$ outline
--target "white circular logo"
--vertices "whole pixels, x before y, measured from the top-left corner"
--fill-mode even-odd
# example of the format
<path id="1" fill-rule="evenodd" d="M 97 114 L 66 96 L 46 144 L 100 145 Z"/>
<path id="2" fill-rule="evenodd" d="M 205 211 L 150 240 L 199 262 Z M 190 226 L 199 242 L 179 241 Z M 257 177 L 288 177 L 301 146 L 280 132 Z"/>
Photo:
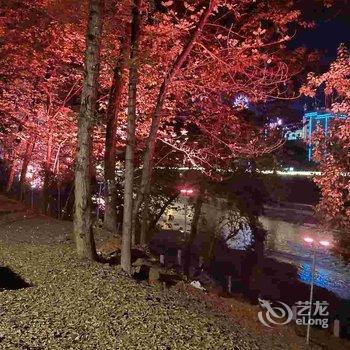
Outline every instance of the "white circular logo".
<path id="1" fill-rule="evenodd" d="M 276 302 L 282 306 L 272 306 L 272 303 L 269 301 L 258 298 L 261 307 L 267 311 L 259 311 L 258 316 L 260 322 L 267 327 L 271 328 L 271 324 L 274 325 L 283 325 L 287 324 L 291 321 L 293 317 L 293 313 L 291 308 L 286 304 L 282 302 Z"/>

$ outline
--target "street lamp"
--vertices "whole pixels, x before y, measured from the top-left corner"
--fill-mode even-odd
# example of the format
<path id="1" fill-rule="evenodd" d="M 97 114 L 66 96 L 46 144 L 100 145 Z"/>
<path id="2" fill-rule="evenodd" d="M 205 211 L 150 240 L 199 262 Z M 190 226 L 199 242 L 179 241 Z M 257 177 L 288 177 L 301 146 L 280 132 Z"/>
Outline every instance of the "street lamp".
<path id="1" fill-rule="evenodd" d="M 312 271 L 311 278 L 310 291 L 309 304 L 310 306 L 308 316 L 307 332 L 306 337 L 306 344 L 309 344 L 311 323 L 310 325 L 312 310 L 313 295 L 314 285 L 315 263 L 316 261 L 316 249 L 318 245 L 320 245 L 324 247 L 328 247 L 330 244 L 330 242 L 326 240 L 317 241 L 315 240 L 311 237 L 304 237 L 304 241 L 312 246 Z"/>
<path id="2" fill-rule="evenodd" d="M 193 194 L 194 190 L 193 192 L 193 189 L 181 189 L 180 192 L 185 195 L 188 195 Z"/>

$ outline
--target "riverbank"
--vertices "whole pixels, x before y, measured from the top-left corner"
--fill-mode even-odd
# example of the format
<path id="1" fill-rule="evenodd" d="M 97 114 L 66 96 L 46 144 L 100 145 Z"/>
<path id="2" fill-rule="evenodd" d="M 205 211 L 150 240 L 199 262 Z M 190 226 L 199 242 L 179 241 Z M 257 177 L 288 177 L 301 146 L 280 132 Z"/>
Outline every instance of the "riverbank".
<path id="1" fill-rule="evenodd" d="M 303 349 L 303 340 L 287 329 L 271 331 L 264 333 L 250 327 L 249 306 L 243 304 L 228 318 L 224 311 L 219 309 L 220 302 L 203 299 L 203 292 L 192 291 L 180 286 L 164 291 L 160 288 L 137 282 L 122 275 L 117 266 L 85 263 L 77 260 L 72 245 L 56 244 L 48 246 L 35 246 L 27 244 L 15 244 L 5 247 L 1 242 L 1 266 L 5 265 L 28 283 L 30 287 L 17 290 L 6 290 L 1 292 L 0 343 L 2 349 L 114 349 L 187 349 Z M 255 314 L 252 307 L 250 313 Z"/>
<path id="2" fill-rule="evenodd" d="M 7 213 L 0 216 L 0 266 L 6 267 L 25 282 L 22 289 L 14 290 L 4 290 L 0 292 L 0 349 L 102 349 L 233 349 L 240 350 L 267 349 L 306 349 L 303 337 L 297 336 L 293 327 L 289 326 L 268 329 L 260 324 L 257 319 L 258 307 L 239 300 L 223 298 L 193 289 L 186 284 L 181 283 L 169 289 L 164 289 L 134 280 L 123 275 L 119 267 L 105 264 L 83 262 L 78 260 L 70 236 L 72 227 L 70 223 L 39 216 L 22 211 L 18 213 Z M 344 349 L 344 343 L 339 340 L 339 345 L 328 349 Z M 312 345 L 313 349 L 321 349 L 321 346 Z"/>

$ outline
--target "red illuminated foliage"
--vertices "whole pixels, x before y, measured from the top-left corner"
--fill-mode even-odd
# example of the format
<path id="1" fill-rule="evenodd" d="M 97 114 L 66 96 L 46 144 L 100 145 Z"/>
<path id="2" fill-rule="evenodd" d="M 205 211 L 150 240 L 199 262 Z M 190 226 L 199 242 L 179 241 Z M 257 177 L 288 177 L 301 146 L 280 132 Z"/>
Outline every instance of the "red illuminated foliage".
<path id="1" fill-rule="evenodd" d="M 307 95 L 312 96 L 316 93 L 316 89 L 321 86 L 325 86 L 325 93 L 329 95 L 333 102 L 331 107 L 333 112 L 342 114 L 347 118 L 333 120 L 326 136 L 320 129 L 315 133 L 314 138 L 316 144 L 314 158 L 318 162 L 321 172 L 321 176 L 314 178 L 321 191 L 322 197 L 318 207 L 324 222 L 330 224 L 334 227 L 342 229 L 348 233 L 350 228 L 350 92 L 350 54 L 348 49 L 344 45 L 340 45 L 338 52 L 338 57 L 330 66 L 329 70 L 325 73 L 319 76 L 310 73 L 308 80 L 308 85 L 301 90 Z"/>
<path id="2" fill-rule="evenodd" d="M 1 136 L 8 159 L 21 158 L 26 147 L 24 141 L 37 136 L 33 157 L 33 162 L 41 162 L 44 158 L 52 165 L 60 143 L 65 150 L 74 149 L 76 129 L 74 115 L 79 104 L 83 68 L 84 30 L 86 22 L 86 8 L 75 1 L 66 1 L 57 2 L 39 1 L 23 1 L 20 8 L 17 1 L 7 2 L 1 28 L 4 44 L 2 51 L 1 82 L 2 94 L 1 107 L 3 132 Z M 234 117 L 235 112 L 223 102 L 223 95 L 244 94 L 253 102 L 269 98 L 286 96 L 289 77 L 296 72 L 282 56 L 285 42 L 289 40 L 288 25 L 296 21 L 300 13 L 293 11 L 290 2 L 268 1 L 269 6 L 251 1 L 226 3 L 218 1 L 212 15 L 185 62 L 167 84 L 167 93 L 162 109 L 160 124 L 165 141 L 174 144 L 172 122 L 178 115 L 186 115 L 186 124 L 192 122 L 207 135 L 215 135 L 218 130 L 209 128 L 220 115 L 220 123 L 239 128 L 241 121 Z M 139 150 L 144 147 L 161 83 L 184 45 L 189 38 L 189 33 L 198 21 L 204 9 L 201 2 L 155 3 L 153 7 L 145 2 L 142 6 L 142 17 L 140 47 L 137 112 L 138 116 L 137 130 Z M 109 103 L 106 96 L 113 77 L 112 72 L 120 51 L 119 38 L 127 36 L 125 26 L 130 17 L 127 0 L 116 8 L 113 2 L 107 2 L 107 13 L 102 54 L 100 98 L 102 113 Z M 126 105 L 126 89 L 124 89 L 119 110 L 120 120 L 118 125 L 116 142 L 121 146 L 125 141 L 124 113 Z M 103 134 L 98 126 L 95 140 L 96 148 L 95 156 L 101 159 L 103 148 Z M 15 158 L 14 154 L 18 142 L 20 146 Z M 232 140 L 227 143 L 237 150 Z M 220 19 L 224 13 L 226 20 Z"/>
<path id="3" fill-rule="evenodd" d="M 147 195 L 154 166 L 167 164 L 199 166 L 206 174 L 214 175 L 216 169 L 227 168 L 238 157 L 254 157 L 270 152 L 280 145 L 280 141 L 244 120 L 240 107 L 229 102 L 233 96 L 243 95 L 252 103 L 278 98 L 290 98 L 292 94 L 290 79 L 301 70 L 296 56 L 286 50 L 285 44 L 291 39 L 293 28 L 299 25 L 299 11 L 295 10 L 291 0 L 199 1 L 143 1 L 139 3 L 140 19 L 139 54 L 134 60 L 130 60 L 131 1 L 111 1 L 105 1 L 104 31 L 102 35 L 100 80 L 98 92 L 98 109 L 93 122 L 93 146 L 91 152 L 94 164 L 105 161 L 105 180 L 111 184 L 111 191 L 106 191 L 108 197 L 114 193 L 115 163 L 124 161 L 124 156 L 117 157 L 125 149 L 127 109 L 131 102 L 135 107 L 136 129 L 134 168 L 141 172 L 141 181 L 133 186 L 136 197 L 133 216 L 134 222 Z M 76 151 L 77 115 L 81 97 L 87 11 L 86 3 L 72 0 L 50 1 L 19 1 L 9 0 L 5 7 L 0 29 L 4 44 L 1 54 L 3 64 L 0 68 L 2 97 L 1 102 L 1 144 L 13 174 L 22 160 L 22 175 L 29 163 L 42 171 L 44 180 L 54 174 L 72 173 Z M 137 95 L 128 93 L 128 73 L 132 69 L 137 69 Z M 115 215 L 115 210 L 107 211 L 107 218 Z M 113 218 L 106 226 L 116 226 Z M 112 198 L 108 205 L 114 206 L 116 200 Z"/>
<path id="4" fill-rule="evenodd" d="M 299 12 L 293 9 L 293 2 L 275 1 L 260 2 L 250 1 L 230 2 L 212 1 L 203 9 L 200 2 L 184 3 L 184 9 L 176 12 L 176 4 L 172 2 L 167 3 L 167 12 L 155 18 L 166 19 L 164 23 L 154 23 L 154 30 L 160 36 L 159 30 L 163 31 L 162 35 L 170 33 L 172 41 L 167 40 L 150 42 L 147 47 L 156 46 L 156 50 L 148 55 L 156 55 L 162 58 L 161 66 L 154 65 L 157 70 L 156 74 L 152 74 L 153 66 L 148 64 L 140 67 L 141 85 L 142 90 L 142 77 L 149 79 L 147 92 L 141 97 L 153 92 L 147 99 L 149 106 L 146 111 L 152 121 L 142 165 L 142 180 L 138 189 L 134 209 L 134 220 L 147 191 L 154 161 L 157 141 L 161 141 L 177 151 L 184 153 L 185 160 L 189 160 L 192 165 L 199 165 L 211 170 L 218 167 L 222 160 L 231 160 L 238 156 L 252 157 L 273 149 L 277 145 L 265 141 L 263 136 L 246 127 L 248 124 L 242 121 L 232 107 L 228 105 L 229 98 L 237 94 L 244 94 L 252 103 L 274 98 L 289 97 L 289 79 L 299 70 L 292 63 L 293 54 L 288 58 L 284 55 L 286 42 L 290 40 L 289 27 L 298 22 Z M 181 117 L 185 126 L 194 125 L 198 131 L 197 136 L 190 133 L 188 138 L 180 137 L 172 125 L 174 117 Z M 205 22 L 198 36 L 196 30 L 206 14 Z M 149 70 L 147 75 L 142 74 L 143 69 Z M 188 34 L 188 28 L 195 28 Z M 185 36 L 180 32 L 185 28 Z M 144 106 L 140 102 L 139 109 Z M 169 46 L 174 41 L 175 45 Z"/>
<path id="5" fill-rule="evenodd" d="M 43 170 L 45 173 L 63 171 L 72 164 L 73 158 L 72 148 L 75 143 L 75 124 L 72 101 L 79 95 L 81 89 L 83 37 L 78 35 L 79 21 L 63 21 L 63 17 L 56 16 L 56 9 L 52 8 L 45 1 L 24 1 L 20 4 L 16 1 L 7 1 L 1 23 L 1 30 L 4 44 L 1 53 L 2 64 L 0 68 L 2 97 L 1 101 L 2 127 L 1 140 L 5 145 L 5 156 L 9 161 L 10 165 L 15 165 L 18 160 L 28 158 L 28 144 L 34 143 L 30 161 L 35 162 L 37 170 Z M 54 160 L 59 150 L 67 155 L 66 162 L 61 162 L 62 169 L 53 169 Z M 72 8 L 66 7 L 65 16 L 72 14 Z M 22 175 L 27 172 L 22 168 Z"/>

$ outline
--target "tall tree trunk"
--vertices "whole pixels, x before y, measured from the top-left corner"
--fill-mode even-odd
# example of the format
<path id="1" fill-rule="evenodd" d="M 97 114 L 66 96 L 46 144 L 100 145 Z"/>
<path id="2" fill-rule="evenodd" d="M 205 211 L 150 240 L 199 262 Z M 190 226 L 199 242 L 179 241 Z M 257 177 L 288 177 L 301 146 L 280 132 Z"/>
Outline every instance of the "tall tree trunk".
<path id="1" fill-rule="evenodd" d="M 144 206 L 142 212 L 141 222 L 140 235 L 140 244 L 144 245 L 147 241 L 147 235 L 149 224 L 149 212 L 150 198 L 150 194 L 148 190 L 147 193 L 145 195 Z M 135 230 L 133 230 L 133 235 L 135 235 Z"/>
<path id="2" fill-rule="evenodd" d="M 165 77 L 161 85 L 152 119 L 151 127 L 147 141 L 143 161 L 143 165 L 141 182 L 135 203 L 134 205 L 133 218 L 135 220 L 144 197 L 151 175 L 153 158 L 161 116 L 162 109 L 169 85 L 174 77 L 189 55 L 200 35 L 211 14 L 217 3 L 217 0 L 211 0 L 207 8 L 202 15 L 197 26 L 192 33 L 188 41 L 176 59 L 173 65 Z"/>
<path id="3" fill-rule="evenodd" d="M 91 260 L 96 260 L 96 251 L 92 228 L 91 203 L 91 181 L 90 174 L 92 147 L 91 133 L 96 112 L 99 70 L 100 66 L 100 52 L 102 28 L 103 16 L 103 0 L 89 0 L 89 15 L 86 39 L 85 68 L 85 73 L 83 89 L 81 97 L 81 103 L 78 121 L 77 150 L 76 166 L 75 173 L 75 204 L 74 227 L 74 233 L 76 246 L 79 257 Z"/>
<path id="4" fill-rule="evenodd" d="M 207 258 L 207 262 L 209 263 L 213 260 L 214 254 L 214 250 L 216 242 L 216 238 L 215 233 L 213 233 L 213 237 L 211 239 L 208 251 Z"/>
<path id="5" fill-rule="evenodd" d="M 112 85 L 110 90 L 108 106 L 106 116 L 107 117 L 104 161 L 105 169 L 104 168 L 106 188 L 105 193 L 105 203 L 104 226 L 109 231 L 114 232 L 116 231 L 117 223 L 117 214 L 116 207 L 117 203 L 116 176 L 115 168 L 116 158 L 116 140 L 117 118 L 120 107 L 121 97 L 124 84 L 124 70 L 126 58 L 126 46 L 123 37 L 121 40 L 121 46 L 120 55 L 115 65 Z"/>
<path id="6" fill-rule="evenodd" d="M 24 187 L 26 180 L 27 171 L 29 163 L 31 159 L 32 155 L 35 145 L 36 141 L 36 137 L 33 138 L 35 139 L 29 139 L 27 142 L 25 154 L 23 160 L 20 177 L 20 195 L 19 193 L 20 200 L 23 200 L 24 192 Z"/>
<path id="7" fill-rule="evenodd" d="M 149 208 L 150 202 L 150 182 L 149 184 L 146 191 L 144 200 L 144 204 L 142 212 L 140 230 L 140 244 L 144 245 L 147 241 L 147 236 L 149 224 L 149 216 L 150 212 Z M 136 234 L 135 230 L 136 222 L 135 220 L 133 227 L 133 238 L 135 239 Z"/>
<path id="8" fill-rule="evenodd" d="M 135 0 L 132 6 L 132 22 L 131 26 L 130 55 L 129 81 L 128 94 L 128 111 L 127 134 L 126 152 L 125 161 L 125 173 L 124 196 L 123 222 L 122 233 L 121 264 L 123 270 L 129 274 L 131 274 L 131 251 L 132 219 L 133 197 L 134 167 L 135 133 L 136 109 L 138 70 L 137 64 L 140 28 L 140 10 L 141 0 Z"/>
<path id="9" fill-rule="evenodd" d="M 186 250 L 184 266 L 184 270 L 185 274 L 189 274 L 191 259 L 191 249 L 194 242 L 196 238 L 198 230 L 198 225 L 201 213 L 201 211 L 203 203 L 203 198 L 202 191 L 200 188 L 200 192 L 196 200 L 194 208 L 194 213 L 193 218 L 191 224 L 191 228 L 189 237 L 186 243 Z"/>
<path id="10" fill-rule="evenodd" d="M 150 183 L 149 183 L 145 192 L 144 196 L 144 200 L 141 218 L 141 224 L 139 225 L 138 215 L 134 216 L 132 216 L 132 245 L 135 245 L 137 240 L 136 235 L 137 228 L 140 226 L 140 244 L 145 244 L 147 232 L 148 222 L 149 217 L 150 191 Z"/>
<path id="11" fill-rule="evenodd" d="M 14 146 L 14 150 L 13 148 L 10 153 L 10 158 L 14 159 L 10 162 L 10 169 L 6 184 L 5 190 L 8 194 L 11 191 L 16 173 L 18 164 L 18 160 L 17 156 L 20 151 L 22 144 L 21 139 L 17 145 L 18 146 Z"/>
<path id="12" fill-rule="evenodd" d="M 51 163 L 52 157 L 53 134 L 52 128 L 49 129 L 47 144 L 46 158 L 44 166 L 44 179 L 42 197 L 42 212 L 44 213 L 48 213 L 49 199 L 50 183 L 52 179 Z"/>
<path id="13" fill-rule="evenodd" d="M 10 170 L 6 185 L 6 189 L 5 189 L 8 194 L 11 191 L 15 176 L 17 168 L 18 160 L 16 159 L 14 159 L 11 164 Z"/>

